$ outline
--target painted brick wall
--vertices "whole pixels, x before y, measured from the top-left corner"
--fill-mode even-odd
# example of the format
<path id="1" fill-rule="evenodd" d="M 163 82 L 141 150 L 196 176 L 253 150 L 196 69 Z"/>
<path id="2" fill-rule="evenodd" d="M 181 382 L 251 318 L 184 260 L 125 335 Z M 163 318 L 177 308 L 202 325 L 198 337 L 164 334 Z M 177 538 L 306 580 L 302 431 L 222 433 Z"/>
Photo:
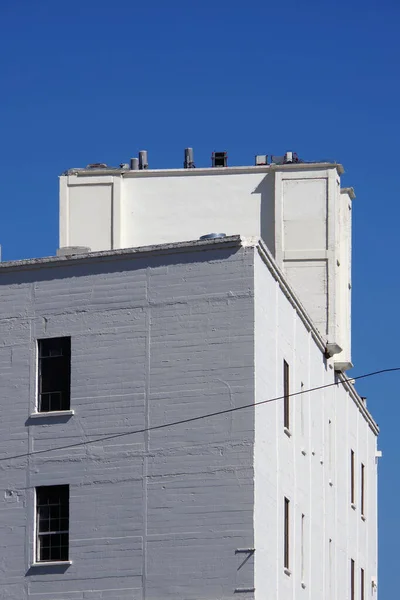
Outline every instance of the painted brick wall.
<path id="1" fill-rule="evenodd" d="M 253 466 L 254 412 L 249 409 L 216 417 L 134 435 L 127 432 L 250 403 L 254 398 L 253 249 L 221 248 L 190 253 L 112 260 L 85 260 L 38 269 L 4 270 L 0 276 L 0 459 L 0 486 L 0 598 L 9 600 L 162 599 L 238 598 L 238 590 L 254 586 L 253 561 L 234 551 L 253 546 Z M 34 486 L 70 483 L 70 567 L 33 566 Z M 34 418 L 36 388 L 36 342 L 38 338 L 71 335 L 72 355 L 71 406 L 74 416 Z M 120 434 L 124 436 L 82 445 L 84 441 Z M 25 453 L 42 450 L 51 451 L 26 457 Z M 252 594 L 241 593 L 240 598 L 252 598 Z M 74 443 L 77 447 L 56 449 Z"/>

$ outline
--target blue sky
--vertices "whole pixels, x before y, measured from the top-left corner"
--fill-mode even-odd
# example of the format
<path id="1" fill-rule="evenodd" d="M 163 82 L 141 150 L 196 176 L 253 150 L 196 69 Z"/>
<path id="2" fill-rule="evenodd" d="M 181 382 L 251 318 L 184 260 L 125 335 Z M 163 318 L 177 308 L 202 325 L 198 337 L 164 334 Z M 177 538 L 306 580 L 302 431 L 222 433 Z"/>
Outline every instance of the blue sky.
<path id="1" fill-rule="evenodd" d="M 194 146 L 197 164 L 209 165 L 211 150 L 228 149 L 230 164 L 251 164 L 256 153 L 280 154 L 291 148 L 306 160 L 329 158 L 342 162 L 346 170 L 342 185 L 355 187 L 357 198 L 354 202 L 353 302 L 353 375 L 399 365 L 397 312 L 400 287 L 398 269 L 400 202 L 399 153 L 400 137 L 399 28 L 400 5 L 393 0 L 343 2 L 267 2 L 151 0 L 111 4 L 102 0 L 55 2 L 51 0 L 2 0 L 0 7 L 0 242 L 3 248 L 3 260 L 54 254 L 58 239 L 58 175 L 67 168 L 99 162 L 117 165 L 147 147 L 151 167 L 181 166 L 183 147 Z M 384 456 L 380 464 L 380 599 L 393 598 L 400 532 L 398 420 L 400 416 L 399 373 L 362 381 L 357 389 L 368 398 L 369 407 L 381 427 L 380 444 Z"/>

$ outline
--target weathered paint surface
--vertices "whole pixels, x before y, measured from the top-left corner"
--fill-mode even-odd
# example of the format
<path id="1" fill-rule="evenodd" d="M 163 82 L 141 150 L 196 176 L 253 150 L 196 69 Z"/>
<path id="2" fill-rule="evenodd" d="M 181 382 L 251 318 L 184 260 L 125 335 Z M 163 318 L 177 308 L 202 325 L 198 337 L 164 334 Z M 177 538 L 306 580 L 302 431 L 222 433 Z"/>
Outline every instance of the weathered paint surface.
<path id="1" fill-rule="evenodd" d="M 48 453 L 0 461 L 0 599 L 46 599 L 219 598 L 236 598 L 235 589 L 253 585 L 253 567 L 251 559 L 240 569 L 236 549 L 253 546 L 253 463 L 254 411 L 248 410 L 145 433 L 134 434 L 84 446 L 79 443 L 99 437 L 118 434 L 251 403 L 254 396 L 253 248 L 238 252 L 232 249 L 107 262 L 92 262 L 34 270 L 3 272 L 0 277 L 0 340 L 1 458 L 54 448 Z M 71 485 L 70 556 L 73 563 L 68 567 L 33 567 L 33 503 L 35 486 L 63 483 Z M 29 418 L 35 407 L 35 342 L 36 338 L 70 335 L 72 342 L 72 417 Z M 74 449 L 56 450 L 58 446 L 78 444 Z"/>

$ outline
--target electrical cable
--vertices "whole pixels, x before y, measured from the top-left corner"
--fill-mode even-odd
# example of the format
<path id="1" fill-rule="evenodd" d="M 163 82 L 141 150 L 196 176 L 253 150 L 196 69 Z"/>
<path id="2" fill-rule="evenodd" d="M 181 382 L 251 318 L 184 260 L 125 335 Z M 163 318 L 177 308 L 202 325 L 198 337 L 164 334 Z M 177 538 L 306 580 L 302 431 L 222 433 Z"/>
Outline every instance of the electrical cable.
<path id="1" fill-rule="evenodd" d="M 11 460 L 55 451 L 68 449 L 104 441 L 120 438 L 125 436 L 138 434 L 194 422 L 204 419 L 231 413 L 253 407 L 275 402 L 285 398 L 285 395 L 233 408 L 226 409 L 189 418 L 173 422 L 169 422 L 140 429 L 101 437 L 91 440 L 87 440 L 67 445 L 34 451 L 12 456 L 0 458 L 0 461 Z M 383 369 L 339 381 L 287 394 L 291 397 L 324 389 L 357 380 L 392 372 L 400 371 L 400 367 Z"/>

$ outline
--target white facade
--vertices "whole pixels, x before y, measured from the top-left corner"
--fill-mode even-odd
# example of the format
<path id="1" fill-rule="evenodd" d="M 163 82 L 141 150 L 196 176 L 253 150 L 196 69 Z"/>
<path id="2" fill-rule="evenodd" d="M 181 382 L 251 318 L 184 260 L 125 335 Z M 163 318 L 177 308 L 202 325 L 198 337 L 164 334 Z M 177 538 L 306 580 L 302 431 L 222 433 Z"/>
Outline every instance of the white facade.
<path id="1" fill-rule="evenodd" d="M 255 259 L 255 402 L 283 396 L 283 359 L 290 367 L 290 394 L 326 385 L 324 389 L 293 396 L 289 402 L 289 429 L 284 427 L 282 400 L 256 406 L 254 459 L 255 479 L 255 580 L 256 598 L 298 599 L 351 600 L 351 559 L 355 564 L 354 599 L 361 598 L 361 568 L 364 572 L 365 600 L 377 597 L 375 585 L 377 570 L 377 427 L 351 382 L 334 370 L 334 358 L 324 358 L 323 341 L 296 300 L 287 293 L 286 282 L 273 267 L 273 262 L 261 245 Z M 284 568 L 284 538 L 281 531 L 284 518 L 284 496 L 290 500 L 289 537 L 289 569 Z M 354 455 L 354 497 L 352 502 L 351 451 Z M 361 481 L 361 465 L 364 465 L 364 485 Z M 364 493 L 363 510 L 360 502 Z"/>
<path id="2" fill-rule="evenodd" d="M 351 264 L 351 204 L 354 194 L 351 188 L 340 189 L 341 166 L 336 164 L 315 163 L 245 167 L 139 171 L 100 169 L 71 170 L 60 178 L 60 247 L 86 246 L 93 251 L 135 247 L 197 239 L 201 236 L 213 232 L 262 238 L 323 336 L 335 351 L 338 368 L 345 370 L 351 367 Z"/>

